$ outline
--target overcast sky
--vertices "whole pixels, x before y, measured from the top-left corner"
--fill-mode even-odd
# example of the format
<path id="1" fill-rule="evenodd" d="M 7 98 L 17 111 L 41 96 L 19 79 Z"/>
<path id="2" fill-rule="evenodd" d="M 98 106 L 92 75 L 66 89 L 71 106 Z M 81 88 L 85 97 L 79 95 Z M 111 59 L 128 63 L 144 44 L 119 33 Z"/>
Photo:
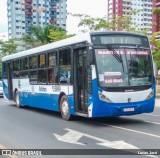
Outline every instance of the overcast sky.
<path id="1" fill-rule="evenodd" d="M 67 12 L 74 13 L 87 14 L 96 17 L 104 17 L 107 13 L 107 0 L 96 0 L 67 0 Z M 8 31 L 7 12 L 7 0 L 0 0 L 0 33 L 6 32 Z M 78 33 L 78 26 L 77 28 L 78 23 L 78 19 L 70 16 L 68 16 L 67 19 L 67 31 L 70 33 Z"/>

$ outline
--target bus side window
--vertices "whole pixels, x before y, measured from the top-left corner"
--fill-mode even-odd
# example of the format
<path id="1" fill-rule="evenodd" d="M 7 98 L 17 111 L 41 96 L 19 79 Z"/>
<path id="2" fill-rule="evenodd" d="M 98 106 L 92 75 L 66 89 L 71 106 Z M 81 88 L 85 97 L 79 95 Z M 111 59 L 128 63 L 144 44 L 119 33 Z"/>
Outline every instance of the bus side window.
<path id="1" fill-rule="evenodd" d="M 6 79 L 7 79 L 8 75 L 7 67 L 7 63 L 2 63 L 3 73 L 3 78 Z"/>
<path id="2" fill-rule="evenodd" d="M 36 69 L 37 67 L 37 56 L 34 56 L 30 57 L 29 61 L 30 61 L 29 65 L 31 66 L 29 66 L 30 68 L 31 69 Z"/>
<path id="3" fill-rule="evenodd" d="M 60 75 L 59 79 L 59 83 L 68 84 L 72 83 L 71 82 L 71 52 L 69 48 L 68 49 L 60 50 L 59 53 L 59 66 L 60 64 L 59 71 L 59 75 Z"/>
<path id="4" fill-rule="evenodd" d="M 13 61 L 13 78 L 19 78 L 20 76 L 20 64 L 19 60 L 15 60 L 17 61 Z"/>
<path id="5" fill-rule="evenodd" d="M 44 54 L 42 54 L 38 56 L 38 68 L 45 68 L 46 66 L 46 55 Z"/>
<path id="6" fill-rule="evenodd" d="M 48 55 L 48 82 L 49 84 L 53 84 L 58 83 L 58 71 L 57 56 L 57 51 L 52 51 L 54 52 L 50 52 Z"/>

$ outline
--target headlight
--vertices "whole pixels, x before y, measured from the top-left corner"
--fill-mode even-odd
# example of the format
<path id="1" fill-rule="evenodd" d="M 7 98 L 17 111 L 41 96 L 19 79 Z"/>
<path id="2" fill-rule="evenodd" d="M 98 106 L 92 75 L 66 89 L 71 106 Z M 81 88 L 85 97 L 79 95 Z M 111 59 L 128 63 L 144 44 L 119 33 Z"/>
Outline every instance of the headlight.
<path id="1" fill-rule="evenodd" d="M 152 90 L 145 100 L 149 100 L 154 94 L 154 89 L 152 89 Z"/>
<path id="2" fill-rule="evenodd" d="M 110 99 L 105 96 L 102 92 L 98 92 L 99 96 L 99 99 L 106 102 L 112 102 Z"/>

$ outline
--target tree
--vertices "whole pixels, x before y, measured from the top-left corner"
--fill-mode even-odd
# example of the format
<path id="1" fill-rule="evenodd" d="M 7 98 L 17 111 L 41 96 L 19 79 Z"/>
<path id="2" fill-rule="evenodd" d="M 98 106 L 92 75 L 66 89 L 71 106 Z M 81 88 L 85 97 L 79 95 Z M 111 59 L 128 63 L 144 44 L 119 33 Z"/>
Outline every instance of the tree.
<path id="1" fill-rule="evenodd" d="M 48 25 L 44 27 L 38 26 L 31 26 L 27 29 L 32 32 L 31 33 L 30 35 L 26 35 L 23 37 L 23 41 L 28 45 L 32 47 L 34 47 L 42 45 L 49 43 L 50 43 L 50 38 L 48 37 L 49 33 L 50 30 L 55 28 L 53 27 L 55 26 L 49 25 Z"/>
<path id="2" fill-rule="evenodd" d="M 160 7 L 157 7 L 153 9 L 153 14 L 160 14 Z"/>
<path id="3" fill-rule="evenodd" d="M 64 30 L 54 29 L 56 30 L 50 30 L 49 36 L 48 36 L 52 42 L 54 42 L 64 39 L 74 36 L 74 34 L 70 35 L 67 35 L 67 32 Z"/>
<path id="4" fill-rule="evenodd" d="M 79 25 L 77 26 L 82 27 L 83 27 L 83 30 L 80 31 L 84 32 L 91 31 L 103 30 L 107 30 L 112 31 L 112 30 L 125 31 L 129 31 L 136 32 L 140 33 L 147 34 L 148 30 L 146 29 L 142 29 L 137 27 L 139 26 L 135 26 L 135 25 L 132 21 L 132 15 L 134 15 L 141 11 L 139 10 L 135 11 L 132 11 L 127 14 L 129 15 L 123 16 L 119 16 L 115 17 L 113 16 L 112 20 L 108 20 L 108 18 L 106 17 L 100 18 L 96 18 L 89 16 L 91 15 L 79 14 L 74 14 L 68 13 L 71 15 L 80 19 Z"/>
<path id="5" fill-rule="evenodd" d="M 50 43 L 54 41 L 55 43 L 55 41 L 63 39 L 68 37 L 70 37 L 66 35 L 66 31 L 62 28 L 51 25 L 48 25 L 43 27 L 39 26 L 33 26 L 29 27 L 29 29 L 31 32 L 31 34 L 29 35 L 25 35 L 23 38 L 23 40 L 26 44 L 27 45 L 31 47 L 35 47 L 40 46 L 45 44 Z"/>
<path id="6" fill-rule="evenodd" d="M 5 42 L 1 41 L 0 42 L 1 47 L 0 60 L 0 79 L 2 76 L 1 77 L 2 74 L 2 57 L 8 55 L 15 53 L 16 53 L 17 44 L 15 44 L 15 39 L 10 39 L 10 40 Z"/>
<path id="7" fill-rule="evenodd" d="M 156 62 L 158 70 L 159 68 L 160 70 L 160 40 L 157 39 L 157 36 L 160 36 L 160 32 L 155 32 L 155 34 L 154 32 L 150 38 L 150 42 L 152 45 L 152 49 L 154 61 Z"/>
<path id="8" fill-rule="evenodd" d="M 16 53 L 17 44 L 15 44 L 15 39 L 11 39 L 7 41 L 2 44 L 2 56 L 8 55 Z"/>

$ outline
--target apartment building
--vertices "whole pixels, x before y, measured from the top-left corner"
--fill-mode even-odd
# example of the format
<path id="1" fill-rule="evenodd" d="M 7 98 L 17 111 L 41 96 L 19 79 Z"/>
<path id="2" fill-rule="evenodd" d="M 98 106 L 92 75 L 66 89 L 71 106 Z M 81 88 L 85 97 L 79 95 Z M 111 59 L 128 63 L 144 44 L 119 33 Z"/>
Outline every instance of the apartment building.
<path id="1" fill-rule="evenodd" d="M 160 14 L 156 14 L 154 15 L 153 16 L 153 21 L 152 32 L 156 32 L 160 31 Z M 160 7 L 160 0 L 153 0 L 153 9 L 157 7 Z M 159 38 L 160 38 L 160 37 L 159 36 Z"/>
<path id="2" fill-rule="evenodd" d="M 139 9 L 139 12 L 131 17 L 132 19 L 132 21 L 137 28 L 142 29 L 140 28 L 145 28 L 149 30 L 148 34 L 152 33 L 152 16 L 153 0 L 108 0 L 108 19 L 110 20 L 114 17 L 121 16 L 125 16 L 129 15 L 131 11 L 138 11 Z"/>
<path id="3" fill-rule="evenodd" d="M 66 29 L 67 9 L 67 5 L 66 1 L 68 0 L 9 0 L 7 1 L 8 19 L 8 33 L 9 39 L 12 38 L 20 38 L 27 33 L 29 34 L 30 32 L 31 31 L 27 29 L 29 28 L 27 27 L 35 25 L 36 26 L 42 26 L 50 24 L 61 27 L 65 29 Z"/>

